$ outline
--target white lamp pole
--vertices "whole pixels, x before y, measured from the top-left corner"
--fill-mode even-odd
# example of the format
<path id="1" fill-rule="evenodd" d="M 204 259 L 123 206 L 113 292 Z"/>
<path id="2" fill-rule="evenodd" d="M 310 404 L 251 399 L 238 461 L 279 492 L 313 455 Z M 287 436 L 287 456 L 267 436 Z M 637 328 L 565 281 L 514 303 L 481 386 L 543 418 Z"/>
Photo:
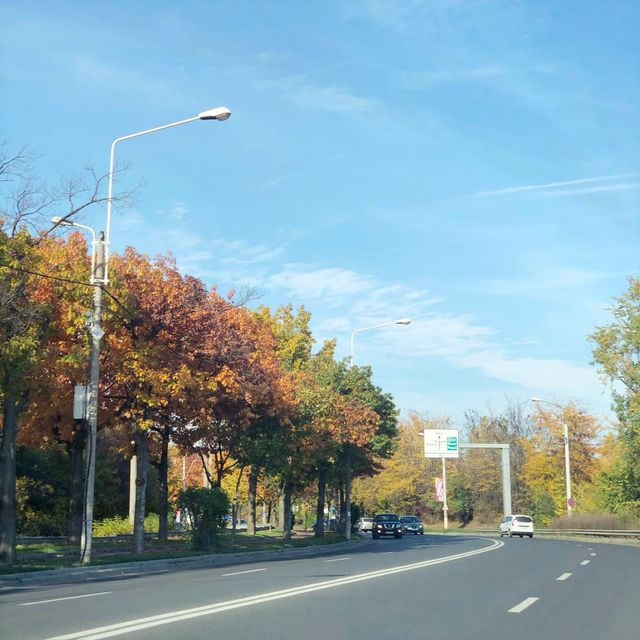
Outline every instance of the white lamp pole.
<path id="1" fill-rule="evenodd" d="M 571 486 L 571 476 L 570 461 L 569 444 L 568 425 L 560 413 L 560 418 L 563 428 L 564 449 L 565 467 L 566 498 L 567 514 L 568 517 L 572 517 L 573 513 L 573 502 Z M 557 403 L 533 397 L 530 401 L 537 403 L 542 403 L 550 405 L 560 409 L 562 411 L 564 407 Z"/>
<path id="2" fill-rule="evenodd" d="M 370 330 L 393 325 L 407 325 L 411 324 L 412 320 L 408 318 L 404 318 L 390 322 L 386 322 L 354 330 L 351 334 L 350 349 L 350 365 L 353 366 L 354 362 L 354 339 L 356 334 L 364 332 Z"/>
<path id="3" fill-rule="evenodd" d="M 97 248 L 97 254 L 93 258 L 94 306 L 91 331 L 90 390 L 88 406 L 89 438 L 87 456 L 87 469 L 86 492 L 81 548 L 81 563 L 88 564 L 91 560 L 95 480 L 95 457 L 97 437 L 98 407 L 100 341 L 104 334 L 101 327 L 102 317 L 102 299 L 104 286 L 108 283 L 109 254 L 115 150 L 117 143 L 126 140 L 199 120 L 213 120 L 224 121 L 230 117 L 231 111 L 225 107 L 219 107 L 199 113 L 195 116 L 179 121 L 141 131 L 117 138 L 111 145 L 109 170 L 106 236 L 101 233 Z"/>

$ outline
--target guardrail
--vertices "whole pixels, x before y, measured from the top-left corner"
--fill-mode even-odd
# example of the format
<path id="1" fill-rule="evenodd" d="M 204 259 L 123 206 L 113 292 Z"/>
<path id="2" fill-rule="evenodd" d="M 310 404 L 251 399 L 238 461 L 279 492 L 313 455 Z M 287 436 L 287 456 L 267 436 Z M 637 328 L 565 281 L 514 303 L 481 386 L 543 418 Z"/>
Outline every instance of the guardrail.
<path id="1" fill-rule="evenodd" d="M 535 535 L 578 535 L 599 537 L 626 538 L 636 538 L 640 539 L 640 530 L 600 530 L 568 529 L 535 528 Z M 499 529 L 493 528 L 475 528 L 465 530 L 471 533 L 475 532 L 482 533 L 499 533 Z"/>

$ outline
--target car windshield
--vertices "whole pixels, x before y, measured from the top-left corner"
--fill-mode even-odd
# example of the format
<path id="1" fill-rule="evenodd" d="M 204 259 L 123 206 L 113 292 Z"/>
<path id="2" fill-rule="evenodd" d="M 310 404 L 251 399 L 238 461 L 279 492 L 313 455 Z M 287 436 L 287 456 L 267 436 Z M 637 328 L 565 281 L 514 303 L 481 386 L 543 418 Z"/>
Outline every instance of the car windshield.
<path id="1" fill-rule="evenodd" d="M 396 521 L 398 520 L 398 516 L 394 514 L 380 514 L 375 517 L 375 521 L 378 522 L 383 522 Z"/>
<path id="2" fill-rule="evenodd" d="M 414 516 L 404 516 L 399 520 L 404 523 L 415 523 L 420 522 L 418 518 Z"/>

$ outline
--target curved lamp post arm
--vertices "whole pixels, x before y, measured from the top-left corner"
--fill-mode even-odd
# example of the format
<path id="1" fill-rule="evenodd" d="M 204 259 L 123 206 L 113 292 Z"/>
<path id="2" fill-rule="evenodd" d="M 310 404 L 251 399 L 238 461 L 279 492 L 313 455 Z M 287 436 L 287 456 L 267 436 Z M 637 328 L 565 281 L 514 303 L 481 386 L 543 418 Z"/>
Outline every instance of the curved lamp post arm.
<path id="1" fill-rule="evenodd" d="M 381 323 L 358 329 L 354 330 L 351 334 L 350 347 L 350 366 L 353 366 L 354 354 L 354 339 L 356 334 L 375 329 L 398 324 L 401 325 L 408 325 L 412 323 L 411 319 L 407 318 L 403 318 L 395 321 Z"/>
<path id="2" fill-rule="evenodd" d="M 107 217 L 105 239 L 105 253 L 104 284 L 108 283 L 109 252 L 110 240 L 110 232 L 113 190 L 114 161 L 115 157 L 115 148 L 118 143 L 123 141 L 188 123 L 198 120 L 216 120 L 223 121 L 229 118 L 231 114 L 230 110 L 225 107 L 220 107 L 204 111 L 195 116 L 168 124 L 148 129 L 119 137 L 112 142 L 110 152 L 107 211 Z"/>

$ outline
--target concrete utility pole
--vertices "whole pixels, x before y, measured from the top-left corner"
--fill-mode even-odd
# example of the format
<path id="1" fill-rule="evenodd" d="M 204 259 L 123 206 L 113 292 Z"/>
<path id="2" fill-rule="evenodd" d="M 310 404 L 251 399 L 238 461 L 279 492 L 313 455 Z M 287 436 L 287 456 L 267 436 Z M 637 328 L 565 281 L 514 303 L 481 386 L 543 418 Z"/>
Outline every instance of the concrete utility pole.
<path id="1" fill-rule="evenodd" d="M 574 501 L 572 495 L 569 444 L 569 439 L 568 426 L 563 416 L 564 408 L 561 404 L 555 402 L 533 397 L 531 401 L 538 404 L 543 403 L 557 408 L 560 412 L 558 419 L 561 423 L 563 428 L 564 450 L 565 473 L 566 493 L 566 498 L 567 516 L 572 518 Z"/>
<path id="2" fill-rule="evenodd" d="M 100 231 L 96 249 L 96 254 L 92 280 L 94 287 L 94 306 L 92 316 L 89 321 L 91 341 L 90 360 L 90 377 L 88 411 L 88 424 L 89 428 L 86 467 L 86 488 L 81 539 L 81 562 L 89 565 L 91 558 L 95 476 L 98 410 L 100 342 L 104 334 L 101 326 L 102 318 L 102 304 L 104 281 L 105 253 L 105 244 L 104 233 Z"/>

